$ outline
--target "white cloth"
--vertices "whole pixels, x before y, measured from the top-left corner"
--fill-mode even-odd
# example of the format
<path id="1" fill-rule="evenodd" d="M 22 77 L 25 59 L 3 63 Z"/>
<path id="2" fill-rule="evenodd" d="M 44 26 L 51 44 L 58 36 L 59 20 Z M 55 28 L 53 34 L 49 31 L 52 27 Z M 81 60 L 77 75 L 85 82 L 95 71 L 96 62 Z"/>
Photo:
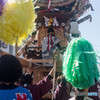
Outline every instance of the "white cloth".
<path id="1" fill-rule="evenodd" d="M 53 47 L 52 49 L 51 40 L 51 35 L 49 35 L 49 51 L 48 48 L 48 36 L 43 39 L 42 42 L 42 59 L 52 59 L 53 58 L 53 54 L 55 51 L 59 51 L 58 46 L 57 48 L 56 44 L 59 43 L 59 39 L 58 39 L 54 36 L 52 36 Z"/>
<path id="2" fill-rule="evenodd" d="M 54 20 L 53 26 L 59 26 L 58 22 L 55 16 L 53 19 L 53 22 Z"/>
<path id="3" fill-rule="evenodd" d="M 44 16 L 45 21 L 45 25 L 46 27 L 49 26 L 49 18 Z"/>
<path id="4" fill-rule="evenodd" d="M 49 25 L 49 23 L 50 19 L 48 17 L 44 16 L 45 22 L 45 26 L 48 27 Z M 59 24 L 55 16 L 53 19 L 53 26 L 59 26 Z"/>
<path id="5" fill-rule="evenodd" d="M 79 32 L 78 27 L 78 23 L 75 21 L 71 21 L 73 22 L 70 22 L 71 29 L 70 27 L 70 33 L 75 34 Z"/>

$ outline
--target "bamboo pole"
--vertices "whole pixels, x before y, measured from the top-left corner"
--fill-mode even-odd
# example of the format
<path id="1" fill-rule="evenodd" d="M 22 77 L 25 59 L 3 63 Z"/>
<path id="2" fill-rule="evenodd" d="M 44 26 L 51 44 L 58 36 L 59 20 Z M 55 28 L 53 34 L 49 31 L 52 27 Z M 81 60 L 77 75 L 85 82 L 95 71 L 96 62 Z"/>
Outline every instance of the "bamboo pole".
<path id="1" fill-rule="evenodd" d="M 54 96 L 55 84 L 56 76 L 55 78 L 56 74 L 56 70 L 57 62 L 59 57 L 58 56 L 59 52 L 55 52 L 54 55 L 54 64 L 53 68 L 54 68 L 53 80 L 53 84 L 52 95 L 52 100 L 54 100 Z"/>
<path id="2" fill-rule="evenodd" d="M 18 57 L 19 56 L 24 52 L 22 51 L 26 48 L 25 47 L 27 43 L 27 47 L 33 40 L 34 42 L 35 35 L 32 35 L 27 41 L 20 49 L 17 53 Z"/>

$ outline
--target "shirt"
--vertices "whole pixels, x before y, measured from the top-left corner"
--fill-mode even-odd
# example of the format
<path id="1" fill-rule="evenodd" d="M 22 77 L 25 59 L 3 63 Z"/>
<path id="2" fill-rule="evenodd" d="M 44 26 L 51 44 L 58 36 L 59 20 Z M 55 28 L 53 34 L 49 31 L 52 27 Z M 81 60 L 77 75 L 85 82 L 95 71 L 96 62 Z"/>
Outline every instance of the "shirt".
<path id="1" fill-rule="evenodd" d="M 0 85 L 0 100 L 33 100 L 32 97 L 29 91 L 30 91 L 22 87 L 17 87 L 17 86 L 7 86 L 8 85 L 2 84 L 2 85 Z M 11 87 L 9 88 L 9 87 Z M 10 88 L 12 88 L 10 89 Z"/>

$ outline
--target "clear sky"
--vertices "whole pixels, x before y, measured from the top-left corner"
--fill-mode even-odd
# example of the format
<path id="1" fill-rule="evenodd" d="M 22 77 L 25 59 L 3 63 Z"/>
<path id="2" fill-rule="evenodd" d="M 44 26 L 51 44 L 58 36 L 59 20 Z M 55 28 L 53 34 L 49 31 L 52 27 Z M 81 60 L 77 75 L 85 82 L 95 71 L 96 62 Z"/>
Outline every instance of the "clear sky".
<path id="1" fill-rule="evenodd" d="M 82 38 L 83 37 L 92 43 L 95 49 L 99 49 L 100 51 L 100 29 L 99 31 L 100 27 L 100 0 L 90 0 L 90 2 L 92 5 L 94 9 L 94 11 L 90 11 L 92 10 L 90 9 L 84 14 L 85 16 L 89 14 L 93 15 L 92 16 L 92 22 L 91 22 L 88 20 L 84 22 L 79 25 L 79 29 L 81 33 Z"/>

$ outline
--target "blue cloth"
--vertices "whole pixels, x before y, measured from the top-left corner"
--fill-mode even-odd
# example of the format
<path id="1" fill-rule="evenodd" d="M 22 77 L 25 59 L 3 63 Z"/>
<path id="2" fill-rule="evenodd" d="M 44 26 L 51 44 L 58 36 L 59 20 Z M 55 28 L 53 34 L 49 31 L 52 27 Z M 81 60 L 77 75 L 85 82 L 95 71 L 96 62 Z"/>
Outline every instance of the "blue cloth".
<path id="1" fill-rule="evenodd" d="M 31 95 L 29 91 L 29 90 L 26 89 L 21 87 L 17 87 L 13 89 L 0 89 L 0 100 L 33 100 Z"/>

